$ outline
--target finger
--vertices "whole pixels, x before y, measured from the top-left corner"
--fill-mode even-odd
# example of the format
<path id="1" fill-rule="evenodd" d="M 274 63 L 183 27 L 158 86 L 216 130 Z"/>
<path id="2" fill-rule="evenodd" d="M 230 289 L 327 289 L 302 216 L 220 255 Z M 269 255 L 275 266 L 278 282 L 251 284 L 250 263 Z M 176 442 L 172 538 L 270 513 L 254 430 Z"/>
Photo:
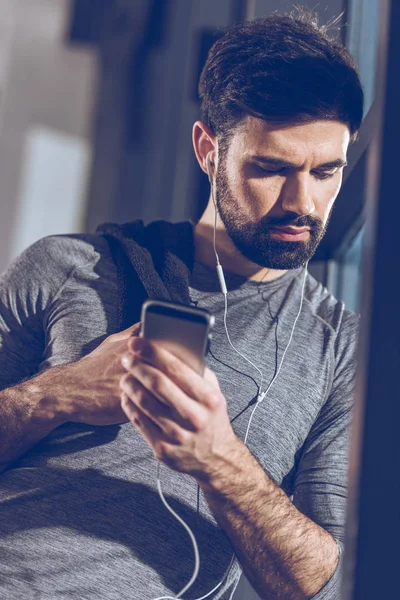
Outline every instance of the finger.
<path id="1" fill-rule="evenodd" d="M 180 359 L 157 343 L 141 338 L 133 338 L 128 340 L 128 348 L 145 363 L 149 364 L 161 371 L 173 382 L 190 398 L 207 407 L 213 407 L 216 402 L 221 402 L 223 399 L 216 377 L 213 382 L 209 372 L 206 377 L 203 377 L 187 365 Z"/>
<path id="2" fill-rule="evenodd" d="M 162 430 L 146 415 L 134 404 L 126 393 L 122 391 L 121 398 L 121 406 L 127 417 L 131 422 L 140 432 L 152 448 L 161 441 L 166 443 L 166 440 Z"/>
<path id="3" fill-rule="evenodd" d="M 161 388 L 156 394 L 152 387 L 147 388 L 136 376 L 128 374 L 120 379 L 120 387 L 134 404 L 160 427 L 168 437 L 176 441 L 181 441 L 181 437 L 179 433 L 182 429 L 192 431 L 196 431 L 200 425 L 203 425 L 204 419 L 200 421 L 200 417 L 198 413 L 205 412 L 200 406 L 192 400 L 186 397 L 182 398 L 182 404 L 172 394 L 176 394 L 182 396 L 182 391 L 171 382 L 163 381 L 157 385 L 157 391 L 160 384 Z M 144 365 L 144 370 L 149 369 L 154 371 L 145 373 L 142 376 L 147 385 L 151 386 L 152 377 L 157 376 L 157 371 L 149 365 Z M 161 378 L 167 379 L 162 373 Z M 178 409 L 175 407 L 178 403 Z"/>
<path id="4" fill-rule="evenodd" d="M 208 382 L 214 387 L 218 388 L 220 391 L 220 387 L 218 379 L 215 373 L 210 369 L 206 367 L 204 371 L 203 378 Z"/>
<path id="5" fill-rule="evenodd" d="M 126 392 L 122 391 L 121 394 L 121 406 L 126 416 L 133 425 L 140 427 L 140 421 L 138 415 L 138 411 L 133 403 L 130 399 Z"/>
<path id="6" fill-rule="evenodd" d="M 112 335 L 113 341 L 117 341 L 115 342 L 126 340 L 130 338 L 131 337 L 138 336 L 140 331 L 141 323 L 142 322 L 139 322 L 120 332 L 118 332 Z"/>
<path id="7" fill-rule="evenodd" d="M 143 361 L 135 355 L 128 353 L 123 356 L 122 362 L 134 381 L 138 382 L 161 402 L 167 406 L 173 411 L 172 418 L 180 423 L 184 427 L 192 431 L 197 431 L 204 427 L 205 422 L 207 418 L 207 410 L 201 403 L 188 396 L 185 391 L 174 382 L 162 371 Z M 129 381 L 129 375 L 123 377 L 120 381 L 120 385 L 125 381 Z"/>
<path id="8" fill-rule="evenodd" d="M 138 336 L 140 334 L 141 328 L 141 322 L 139 322 L 133 325 L 128 331 L 130 330 L 130 337 Z"/>

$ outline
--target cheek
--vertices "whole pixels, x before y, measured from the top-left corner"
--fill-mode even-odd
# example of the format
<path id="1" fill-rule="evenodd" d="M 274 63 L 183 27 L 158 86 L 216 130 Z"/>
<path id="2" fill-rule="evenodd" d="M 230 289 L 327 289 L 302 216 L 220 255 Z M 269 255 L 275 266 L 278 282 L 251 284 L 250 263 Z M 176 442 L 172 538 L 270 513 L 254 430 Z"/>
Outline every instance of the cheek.
<path id="1" fill-rule="evenodd" d="M 280 196 L 284 181 L 284 177 L 277 177 L 265 178 L 253 176 L 247 165 L 236 165 L 236 169 L 228 169 L 226 172 L 226 181 L 229 191 L 230 196 L 235 200 L 236 210 L 244 214 L 252 221 L 258 220 L 267 214 L 276 203 Z"/>
<path id="2" fill-rule="evenodd" d="M 246 180 L 243 186 L 243 194 L 251 210 L 251 215 L 254 219 L 258 219 L 266 215 L 274 206 L 277 202 L 281 193 L 283 182 L 283 178 L 275 177 L 269 178 L 255 178 Z"/>
<path id="3" fill-rule="evenodd" d="M 317 200 L 316 205 L 316 211 L 319 217 L 323 220 L 324 224 L 325 224 L 329 216 L 335 201 L 341 188 L 342 178 L 338 180 L 330 181 L 326 185 L 323 190 L 316 190 L 316 196 Z"/>
<path id="4" fill-rule="evenodd" d="M 342 185 L 343 175 L 341 172 L 340 175 L 337 180 L 334 179 L 332 183 L 332 194 L 333 198 L 332 202 L 335 200 L 340 190 Z"/>

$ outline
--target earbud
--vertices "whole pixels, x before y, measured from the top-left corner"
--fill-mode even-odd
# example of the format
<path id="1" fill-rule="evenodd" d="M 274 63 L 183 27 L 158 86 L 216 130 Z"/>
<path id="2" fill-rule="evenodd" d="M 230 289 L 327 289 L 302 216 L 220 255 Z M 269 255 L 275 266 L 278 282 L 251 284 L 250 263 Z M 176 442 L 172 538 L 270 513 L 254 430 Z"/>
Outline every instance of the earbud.
<path id="1" fill-rule="evenodd" d="M 211 173 L 211 164 L 212 166 L 211 157 L 211 150 L 206 156 L 206 164 L 208 177 L 211 187 L 211 193 L 216 213 L 218 213 L 218 209 L 214 194 L 214 184 Z"/>
<path id="2" fill-rule="evenodd" d="M 206 162 L 208 177 L 210 184 L 213 185 L 213 182 L 211 174 L 211 152 L 209 152 L 206 156 Z"/>

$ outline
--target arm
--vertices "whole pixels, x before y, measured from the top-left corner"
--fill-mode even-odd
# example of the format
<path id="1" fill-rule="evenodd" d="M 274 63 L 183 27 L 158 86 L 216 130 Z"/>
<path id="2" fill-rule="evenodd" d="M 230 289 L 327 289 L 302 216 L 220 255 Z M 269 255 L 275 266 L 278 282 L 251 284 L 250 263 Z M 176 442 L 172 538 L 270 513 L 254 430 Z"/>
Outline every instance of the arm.
<path id="1" fill-rule="evenodd" d="M 98 425 L 105 425 L 124 422 L 126 418 L 120 407 L 118 380 L 122 373 L 120 357 L 126 346 L 126 340 L 136 329 L 137 325 L 121 333 L 109 337 L 91 353 L 78 361 L 49 369 L 37 375 L 46 354 L 46 344 L 50 338 L 49 323 L 56 321 L 59 313 L 69 308 L 70 295 L 62 293 L 77 271 L 77 265 L 98 260 L 90 244 L 63 237 L 53 237 L 40 240 L 24 251 L 10 266 L 0 280 L 0 472 L 66 420 Z"/>
<path id="2" fill-rule="evenodd" d="M 64 423 L 64 419 L 58 408 L 56 398 L 61 397 L 66 373 L 66 369 L 62 367 L 57 367 L 34 378 L 0 392 L 0 472 L 7 468 L 13 462 L 58 426 Z M 51 395 L 45 391 L 51 389 Z"/>
<path id="3" fill-rule="evenodd" d="M 121 357 L 126 349 L 128 338 L 139 333 L 139 323 L 122 332 L 109 336 L 92 352 L 76 362 L 53 368 L 29 380 L 0 392 L 0 471 L 4 470 L 15 460 L 57 427 L 68 421 L 78 422 L 101 426 L 121 423 L 127 420 L 120 406 L 120 398 L 119 381 L 124 371 L 121 365 Z"/>
<path id="4" fill-rule="evenodd" d="M 44 266 L 50 265 L 50 257 L 45 242 L 39 242 L 27 249 L 13 262 L 0 279 L 0 471 L 4 470 L 17 458 L 61 423 L 44 388 L 57 390 L 57 377 L 54 371 L 45 373 L 36 378 L 30 379 L 38 371 L 45 345 L 43 321 L 46 306 L 50 301 L 50 287 L 43 289 L 42 283 L 47 274 Z M 56 290 L 62 283 L 61 279 L 56 285 Z"/>
<path id="5" fill-rule="evenodd" d="M 229 453 L 229 460 L 211 477 L 207 481 L 197 480 L 218 523 L 224 529 L 231 541 L 245 574 L 262 599 L 274 598 L 300 600 L 313 597 L 331 578 L 338 564 L 338 546 L 330 534 L 299 511 L 281 489 L 271 480 L 244 445 L 238 440 L 235 450 Z"/>
<path id="6" fill-rule="evenodd" d="M 337 541 L 343 539 L 348 454 L 348 434 L 352 400 L 355 367 L 354 354 L 354 337 L 344 335 L 348 348 L 336 360 L 335 378 L 328 397 L 303 446 L 296 476 L 293 505 L 285 494 L 264 472 L 252 455 L 232 431 L 226 411 L 226 402 L 221 393 L 215 374 L 206 369 L 203 379 L 167 351 L 142 339 L 129 341 L 130 352 L 122 358 L 128 373 L 121 381 L 123 408 L 133 424 L 137 427 L 152 448 L 156 457 L 172 468 L 193 475 L 201 487 L 217 520 L 229 537 L 249 579 L 262 598 L 337 600 L 340 592 L 339 568 L 340 546 Z"/>
<path id="7" fill-rule="evenodd" d="M 216 519 L 229 536 L 246 575 L 261 598 L 309 598 L 332 600 L 340 598 L 341 546 L 344 540 L 350 424 L 356 365 L 355 359 L 359 319 L 352 315 L 342 325 L 337 341 L 335 374 L 330 393 L 305 441 L 297 467 L 293 489 L 293 504 L 280 488 L 270 479 L 246 449 L 240 450 L 236 459 L 208 483 L 201 485 Z"/>
<path id="8" fill-rule="evenodd" d="M 201 486 L 217 519 L 231 539 L 246 575 L 261 598 L 308 598 L 336 600 L 340 597 L 341 546 L 344 540 L 350 424 L 356 365 L 355 359 L 359 320 L 353 315 L 345 319 L 337 339 L 335 374 L 330 393 L 305 441 L 297 467 L 293 489 L 293 505 L 280 488 L 271 481 L 248 451 L 240 451 L 236 460 L 208 484 Z"/>

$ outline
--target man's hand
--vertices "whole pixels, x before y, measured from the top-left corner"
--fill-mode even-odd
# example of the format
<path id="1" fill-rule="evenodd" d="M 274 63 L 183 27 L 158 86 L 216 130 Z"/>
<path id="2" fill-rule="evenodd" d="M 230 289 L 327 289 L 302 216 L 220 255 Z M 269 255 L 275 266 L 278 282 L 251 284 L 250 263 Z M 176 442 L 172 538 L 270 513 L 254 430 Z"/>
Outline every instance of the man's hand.
<path id="1" fill-rule="evenodd" d="M 254 457 L 233 431 L 228 417 L 226 403 L 214 373 L 207 368 L 203 378 L 156 342 L 135 338 L 128 341 L 129 351 L 121 359 L 128 373 L 121 380 L 121 405 L 130 421 L 136 426 L 152 448 L 155 456 L 173 469 L 190 474 L 197 480 L 217 521 L 229 538 L 247 577 L 261 598 L 290 598 L 294 600 L 305 600 L 312 597 L 330 580 L 338 565 L 339 553 L 337 544 L 331 535 L 298 510 L 284 492 L 263 470 Z"/>
<path id="2" fill-rule="evenodd" d="M 236 449 L 238 440 L 231 426 L 227 410 L 226 400 L 221 391 L 216 375 L 206 367 L 204 378 L 159 344 L 138 337 L 129 339 L 127 352 L 122 356 L 122 362 L 127 372 L 121 379 L 121 405 L 129 420 L 136 426 L 152 448 L 155 456 L 173 469 L 190 474 L 200 479 L 208 479 L 217 471 L 231 451 Z"/>
<path id="3" fill-rule="evenodd" d="M 66 380 L 65 396 L 61 400 L 62 404 L 61 408 L 66 420 L 94 425 L 109 425 L 127 422 L 127 418 L 121 408 L 119 382 L 125 371 L 121 364 L 121 358 L 128 348 L 127 344 L 129 339 L 139 334 L 140 322 L 125 330 L 107 337 L 94 351 L 76 362 L 68 365 L 68 376 Z"/>
<path id="4" fill-rule="evenodd" d="M 30 379 L 10 388 L 0 391 L 0 472 L 13 463 L 16 459 L 42 439 L 57 427 L 68 421 L 79 422 L 94 425 L 109 425 L 127 422 L 127 418 L 121 408 L 119 381 L 125 371 L 121 365 L 121 358 L 128 348 L 127 343 L 131 336 L 139 335 L 139 322 L 123 332 L 109 336 L 91 353 L 76 362 L 54 367 Z"/>

